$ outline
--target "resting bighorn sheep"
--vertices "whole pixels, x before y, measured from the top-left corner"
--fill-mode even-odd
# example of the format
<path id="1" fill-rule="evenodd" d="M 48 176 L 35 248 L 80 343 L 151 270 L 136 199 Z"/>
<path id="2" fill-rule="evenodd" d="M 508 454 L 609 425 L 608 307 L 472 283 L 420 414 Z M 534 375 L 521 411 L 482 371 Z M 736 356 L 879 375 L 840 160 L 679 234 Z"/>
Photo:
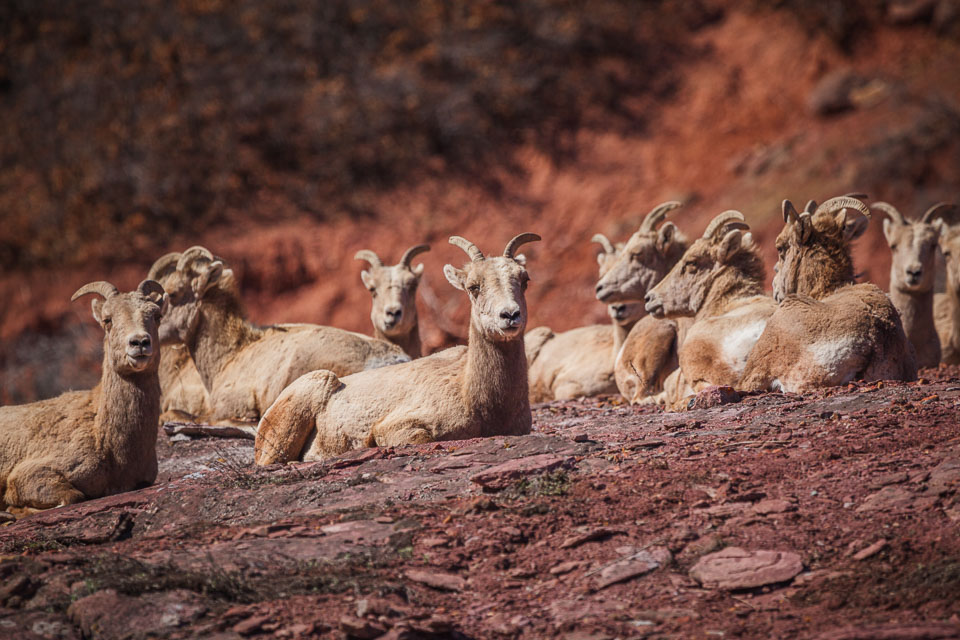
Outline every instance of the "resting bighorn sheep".
<path id="1" fill-rule="evenodd" d="M 642 302 L 617 302 L 607 306 L 612 324 L 579 327 L 565 332 L 555 333 L 548 327 L 537 327 L 525 335 L 531 403 L 616 393 L 617 389 L 614 378 L 614 361 L 630 329 L 644 313 Z M 601 278 L 609 269 L 623 245 L 616 247 L 602 234 L 595 234 L 591 240 L 603 246 L 603 252 L 597 255 Z"/>
<path id="2" fill-rule="evenodd" d="M 929 208 L 917 222 L 908 221 L 894 206 L 884 202 L 877 202 L 870 207 L 884 213 L 889 217 L 883 220 L 883 231 L 892 252 L 889 296 L 900 315 L 905 333 L 915 349 L 918 367 L 937 367 L 941 358 L 941 347 L 934 319 L 934 287 L 937 245 L 943 225 L 943 221 L 932 217 L 938 210 L 949 205 L 939 203 Z"/>
<path id="3" fill-rule="evenodd" d="M 670 272 L 646 296 L 646 310 L 657 317 L 694 317 L 678 352 L 681 379 L 677 392 L 681 398 L 712 384 L 736 386 L 739 380 L 750 351 L 761 334 L 776 305 L 772 299 L 762 294 L 764 275 L 762 259 L 750 233 L 742 233 L 749 228 L 740 212 L 730 210 L 720 214 L 711 221 L 702 237 L 693 242 Z"/>
<path id="4" fill-rule="evenodd" d="M 121 293 L 108 282 L 95 282 L 82 286 L 72 297 L 72 301 L 89 293 L 103 297 L 92 301 L 93 316 L 105 331 L 101 382 L 91 390 L 68 392 L 58 397 L 25 405 L 0 407 L 0 507 L 13 506 L 44 509 L 126 491 L 150 484 L 155 480 L 158 468 L 156 455 L 157 423 L 160 412 L 158 325 L 166 304 L 163 288 L 153 280 L 144 280 L 134 292 Z"/>
<path id="5" fill-rule="evenodd" d="M 161 422 L 177 419 L 195 419 L 210 415 L 209 396 L 188 350 L 183 344 L 160 345 L 160 355 L 159 375 L 161 394 Z M 147 277 L 156 281 L 163 286 L 169 286 L 168 277 L 174 273 L 181 254 L 177 252 L 166 254 L 153 263 Z"/>
<path id="6" fill-rule="evenodd" d="M 859 199 L 843 196 L 826 201 L 811 212 L 809 207 L 800 215 L 789 201 L 783 201 L 784 228 L 777 238 L 778 259 L 774 281 L 774 296 L 780 303 L 750 355 L 740 385 L 747 390 L 778 390 L 798 392 L 820 387 L 840 385 L 855 379 L 870 381 L 883 379 L 916 380 L 916 363 L 912 348 L 904 333 L 899 314 L 888 297 L 873 284 L 855 284 L 849 244 L 865 230 L 871 210 Z M 851 210 L 864 216 L 849 216 Z"/>
<path id="7" fill-rule="evenodd" d="M 526 233 L 513 237 L 499 257 L 485 257 L 475 245 L 456 235 L 449 242 L 463 249 L 472 260 L 461 270 L 446 264 L 444 274 L 454 287 L 466 292 L 472 305 L 468 345 L 455 347 L 400 365 L 340 378 L 330 371 L 315 371 L 301 377 L 282 392 L 260 421 L 255 446 L 255 461 L 261 465 L 298 459 L 317 460 L 360 447 L 389 446 L 498 435 L 529 434 L 531 422 L 523 332 L 527 317 L 525 291 L 529 280 L 522 255 L 513 256 L 520 245 L 541 239 L 536 234 Z"/>
<path id="8" fill-rule="evenodd" d="M 243 423 L 257 420 L 286 386 L 308 371 L 327 369 L 341 375 L 408 361 L 409 357 L 398 347 L 387 342 L 335 328 L 307 324 L 279 325 L 260 329 L 246 321 L 232 273 L 204 247 L 193 247 L 182 254 L 167 281 L 170 309 L 161 323 L 160 336 L 163 344 L 180 343 L 185 344 L 210 396 L 211 420 Z"/>
<path id="9" fill-rule="evenodd" d="M 419 358 L 421 354 L 421 342 L 419 333 L 416 300 L 416 292 L 424 267 L 422 263 L 412 268 L 410 262 L 416 256 L 430 250 L 426 243 L 409 248 L 403 255 L 398 264 L 391 266 L 384 266 L 377 254 L 370 250 L 361 250 L 356 253 L 355 258 L 365 260 L 370 264 L 370 268 L 361 272 L 361 278 L 364 285 L 371 293 L 372 299 L 371 320 L 374 327 L 374 337 L 397 345 L 412 358 Z"/>
<path id="10" fill-rule="evenodd" d="M 944 257 L 946 272 L 946 292 L 935 296 L 934 309 L 936 326 L 942 348 L 942 362 L 949 364 L 960 364 L 960 226 L 943 226 L 939 243 Z"/>

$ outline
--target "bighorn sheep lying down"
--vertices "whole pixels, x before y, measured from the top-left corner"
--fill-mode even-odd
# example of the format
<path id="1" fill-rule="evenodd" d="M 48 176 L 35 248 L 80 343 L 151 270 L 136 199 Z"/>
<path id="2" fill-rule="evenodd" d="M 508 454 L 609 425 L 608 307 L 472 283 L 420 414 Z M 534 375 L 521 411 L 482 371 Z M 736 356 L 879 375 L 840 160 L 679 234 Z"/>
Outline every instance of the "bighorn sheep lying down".
<path id="1" fill-rule="evenodd" d="M 538 327 L 528 332 L 525 339 L 528 367 L 528 377 L 531 402 L 571 399 L 577 397 L 617 393 L 614 375 L 614 361 L 629 330 L 645 313 L 642 302 L 617 302 L 607 306 L 612 323 L 607 325 L 590 325 L 555 334 L 547 327 Z M 610 267 L 623 245 L 616 247 L 602 234 L 595 234 L 591 240 L 603 246 L 603 252 L 597 256 L 601 278 Z"/>
<path id="2" fill-rule="evenodd" d="M 889 217 L 883 220 L 883 231 L 892 252 L 889 297 L 900 314 L 904 330 L 915 350 L 918 367 L 937 367 L 941 358 L 941 347 L 934 319 L 934 287 L 937 245 L 943 225 L 942 221 L 931 216 L 947 204 L 941 203 L 930 207 L 918 221 L 909 221 L 892 205 L 882 202 L 876 202 L 870 208 L 884 213 Z"/>
<path id="3" fill-rule="evenodd" d="M 280 325 L 259 329 L 246 321 L 232 272 L 203 247 L 193 247 L 182 254 L 167 282 L 171 305 L 161 324 L 160 337 L 164 344 L 178 343 L 185 344 L 210 396 L 211 421 L 244 423 L 257 420 L 286 386 L 308 371 L 327 369 L 341 375 L 408 361 L 409 357 L 398 347 L 387 342 L 335 328 L 306 324 Z"/>
<path id="4" fill-rule="evenodd" d="M 160 345 L 160 355 L 159 375 L 161 394 L 161 422 L 180 419 L 195 419 L 210 414 L 209 396 L 188 350 L 183 344 Z M 158 259 L 151 267 L 148 278 L 156 281 L 165 287 L 169 286 L 168 277 L 174 273 L 181 254 L 177 252 L 167 254 Z"/>
<path id="5" fill-rule="evenodd" d="M 72 301 L 89 293 L 103 297 L 92 301 L 93 316 L 105 331 L 101 382 L 92 390 L 68 392 L 58 397 L 25 405 L 0 407 L 0 507 L 13 506 L 44 509 L 126 491 L 150 484 L 155 480 L 158 468 L 156 454 L 157 423 L 160 412 L 158 325 L 167 302 L 161 285 L 151 280 L 144 280 L 134 292 L 120 293 L 108 282 L 95 282 L 83 286 L 73 295 Z"/>
<path id="6" fill-rule="evenodd" d="M 646 296 L 646 310 L 657 317 L 694 317 L 678 352 L 680 379 L 676 393 L 681 398 L 712 384 L 736 386 L 750 352 L 776 306 L 772 299 L 762 294 L 764 275 L 762 259 L 750 233 L 743 233 L 748 227 L 742 214 L 736 211 L 725 211 L 713 219 L 702 236 L 692 244 L 673 268 Z"/>
<path id="7" fill-rule="evenodd" d="M 946 269 L 946 293 L 935 295 L 935 322 L 942 348 L 942 362 L 949 364 L 960 364 L 960 226 L 944 226 L 941 234 L 939 244 L 944 257 Z"/>
<path id="8" fill-rule="evenodd" d="M 779 256 L 774 281 L 774 296 L 780 303 L 750 355 L 740 385 L 742 389 L 799 392 L 819 387 L 841 385 L 857 378 L 868 381 L 883 379 L 916 380 L 916 363 L 912 348 L 904 333 L 899 314 L 888 297 L 874 284 L 855 284 L 850 248 L 850 242 L 864 232 L 870 211 L 864 203 L 853 197 L 844 196 L 828 200 L 814 209 L 798 214 L 789 201 L 782 203 L 785 226 L 776 241 Z"/>
<path id="9" fill-rule="evenodd" d="M 524 257 L 513 253 L 522 244 L 541 239 L 528 232 L 511 239 L 500 257 L 485 257 L 475 245 L 455 235 L 449 241 L 464 250 L 472 259 L 462 270 L 446 264 L 444 274 L 454 287 L 466 292 L 472 305 L 468 345 L 455 347 L 401 365 L 339 378 L 331 371 L 315 371 L 301 377 L 282 392 L 260 421 L 255 446 L 255 461 L 261 465 L 298 459 L 317 460 L 356 448 L 375 446 L 390 446 L 498 435 L 517 435 L 529 433 L 532 423 L 528 394 L 523 332 L 527 317 L 525 295 L 528 279 Z"/>
<path id="10" fill-rule="evenodd" d="M 421 244 L 410 248 L 404 253 L 398 264 L 391 266 L 384 266 L 377 254 L 370 250 L 361 250 L 356 253 L 355 258 L 365 260 L 370 264 L 370 268 L 361 272 L 361 278 L 364 285 L 371 293 L 372 299 L 371 320 L 374 327 L 374 337 L 395 344 L 412 358 L 419 358 L 421 354 L 421 343 L 418 324 L 416 301 L 416 292 L 424 267 L 422 263 L 412 268 L 410 262 L 416 256 L 429 250 L 429 245 Z"/>

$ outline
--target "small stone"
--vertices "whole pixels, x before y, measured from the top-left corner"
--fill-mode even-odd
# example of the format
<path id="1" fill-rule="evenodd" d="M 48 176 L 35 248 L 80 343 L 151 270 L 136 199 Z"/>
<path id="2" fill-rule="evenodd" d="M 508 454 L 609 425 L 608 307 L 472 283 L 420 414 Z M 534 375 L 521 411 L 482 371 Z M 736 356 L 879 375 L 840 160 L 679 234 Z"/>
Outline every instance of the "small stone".
<path id="1" fill-rule="evenodd" d="M 621 534 L 626 533 L 621 529 L 605 527 L 600 527 L 566 538 L 559 546 L 560 549 L 567 549 L 576 547 L 587 542 L 610 537 L 617 534 Z"/>
<path id="2" fill-rule="evenodd" d="M 269 615 L 256 615 L 248 618 L 238 623 L 232 627 L 233 631 L 241 635 L 250 635 L 258 631 L 260 631 L 264 624 L 268 623 L 271 618 Z"/>
<path id="3" fill-rule="evenodd" d="M 466 583 L 465 579 L 459 576 L 438 572 L 433 572 L 421 570 L 409 570 L 405 574 L 407 578 L 411 580 L 439 590 L 452 591 L 460 591 L 465 587 Z"/>
<path id="4" fill-rule="evenodd" d="M 571 572 L 585 564 L 583 561 L 573 561 L 561 562 L 550 569 L 550 574 L 557 576 L 564 575 Z"/>
<path id="5" fill-rule="evenodd" d="M 370 620 L 357 618 L 349 615 L 343 615 L 339 622 L 339 628 L 349 637 L 357 638 L 363 640 L 372 640 L 381 636 L 387 631 L 386 627 L 380 624 Z"/>
<path id="6" fill-rule="evenodd" d="M 619 561 L 607 567 L 602 570 L 596 583 L 596 589 L 599 590 L 646 574 L 669 562 L 673 557 L 667 549 L 660 547 L 656 547 L 646 551 L 640 551 L 630 558 Z"/>
<path id="7" fill-rule="evenodd" d="M 803 570 L 803 563 L 797 553 L 764 550 L 750 551 L 736 547 L 729 547 L 720 551 L 703 556 L 690 570 L 690 576 L 705 587 L 728 590 L 752 588 L 789 581 Z"/>
<path id="8" fill-rule="evenodd" d="M 785 500 L 779 499 L 763 500 L 753 505 L 753 512 L 759 515 L 765 515 L 790 512 L 797 510 L 797 506 Z"/>
<path id="9" fill-rule="evenodd" d="M 874 555 L 879 552 L 887 546 L 887 542 L 885 539 L 881 539 L 853 555 L 853 558 L 858 561 L 864 560 Z"/>

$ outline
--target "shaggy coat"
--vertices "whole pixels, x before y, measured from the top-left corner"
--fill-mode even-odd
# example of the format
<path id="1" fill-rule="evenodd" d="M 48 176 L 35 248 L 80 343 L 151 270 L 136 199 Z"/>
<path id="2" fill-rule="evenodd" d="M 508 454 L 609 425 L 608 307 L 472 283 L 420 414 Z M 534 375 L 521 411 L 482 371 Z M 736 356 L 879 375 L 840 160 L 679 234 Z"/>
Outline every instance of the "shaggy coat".
<path id="1" fill-rule="evenodd" d="M 502 257 L 484 257 L 472 243 L 455 236 L 450 240 L 469 253 L 472 261 L 461 270 L 447 264 L 443 270 L 450 284 L 468 294 L 472 306 L 468 346 L 456 347 L 401 365 L 340 378 L 330 371 L 315 371 L 300 378 L 284 390 L 260 421 L 256 440 L 255 461 L 261 465 L 292 460 L 319 460 L 359 447 L 392 446 L 497 435 L 519 435 L 529 433 L 532 422 L 529 403 L 523 333 L 527 315 L 524 293 L 528 279 L 522 255 L 514 258 L 514 250 L 522 243 L 540 239 L 535 234 L 522 234 L 509 242 Z"/>
<path id="2" fill-rule="evenodd" d="M 25 405 L 0 407 L 0 507 L 14 506 L 44 509 L 127 491 L 153 483 L 158 469 L 156 453 L 157 423 L 160 412 L 158 326 L 166 301 L 162 288 L 155 281 L 145 280 L 134 292 L 120 293 L 107 282 L 91 283 L 78 290 L 73 299 L 92 292 L 103 297 L 92 301 L 93 316 L 105 331 L 101 382 L 91 390 L 69 392 L 55 398 Z"/>

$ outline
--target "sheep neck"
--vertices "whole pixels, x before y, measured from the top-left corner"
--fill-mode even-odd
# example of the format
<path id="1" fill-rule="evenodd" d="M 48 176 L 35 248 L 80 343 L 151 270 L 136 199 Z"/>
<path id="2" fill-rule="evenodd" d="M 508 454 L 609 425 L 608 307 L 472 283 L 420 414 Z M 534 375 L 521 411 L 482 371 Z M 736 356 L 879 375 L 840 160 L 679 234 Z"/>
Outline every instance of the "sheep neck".
<path id="1" fill-rule="evenodd" d="M 374 337 L 393 344 L 399 347 L 414 360 L 421 356 L 422 350 L 421 340 L 419 334 L 418 323 L 415 322 L 410 332 L 406 334 L 389 336 L 383 332 L 376 326 L 374 330 Z"/>
<path id="2" fill-rule="evenodd" d="M 700 308 L 694 316 L 697 320 L 704 318 L 722 315 L 737 304 L 741 299 L 762 295 L 761 284 L 738 270 L 727 269 L 718 275 L 714 280 Z"/>
<path id="3" fill-rule="evenodd" d="M 954 282 L 949 276 L 945 293 L 948 307 L 950 322 L 950 326 L 953 327 L 952 336 L 950 342 L 955 344 L 957 341 L 957 328 L 960 327 L 960 282 Z"/>
<path id="4" fill-rule="evenodd" d="M 248 323 L 240 314 L 217 305 L 206 304 L 200 308 L 197 328 L 192 339 L 187 346 L 206 389 L 210 393 L 213 389 L 213 382 L 238 351 L 262 337 L 262 332 Z"/>
<path id="5" fill-rule="evenodd" d="M 156 429 L 160 414 L 160 386 L 156 367 L 142 372 L 122 376 L 113 368 L 109 355 L 104 355 L 101 382 L 94 390 L 96 410 L 94 429 L 100 447 L 111 454 L 114 463 L 121 468 L 142 461 L 156 460 Z"/>
<path id="6" fill-rule="evenodd" d="M 467 360 L 462 385 L 464 402 L 484 431 L 491 427 L 501 431 L 504 424 L 510 424 L 522 420 L 529 424 L 530 416 L 525 349 L 522 335 L 515 339 L 506 341 L 490 341 L 471 323 L 468 344 Z"/>
<path id="7" fill-rule="evenodd" d="M 636 323 L 635 321 L 623 325 L 616 322 L 612 322 L 613 334 L 613 352 L 615 357 L 618 354 L 630 331 Z"/>
<path id="8" fill-rule="evenodd" d="M 900 312 L 906 335 L 914 345 L 924 344 L 932 335 L 936 335 L 936 328 L 933 308 L 934 294 L 932 289 L 925 292 L 902 292 L 894 285 L 890 291 L 889 296 L 895 307 Z"/>

